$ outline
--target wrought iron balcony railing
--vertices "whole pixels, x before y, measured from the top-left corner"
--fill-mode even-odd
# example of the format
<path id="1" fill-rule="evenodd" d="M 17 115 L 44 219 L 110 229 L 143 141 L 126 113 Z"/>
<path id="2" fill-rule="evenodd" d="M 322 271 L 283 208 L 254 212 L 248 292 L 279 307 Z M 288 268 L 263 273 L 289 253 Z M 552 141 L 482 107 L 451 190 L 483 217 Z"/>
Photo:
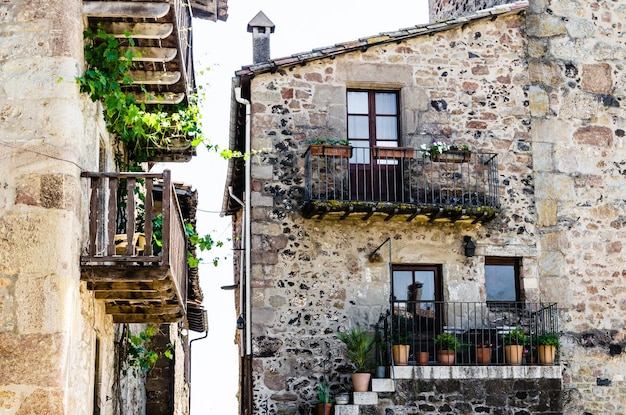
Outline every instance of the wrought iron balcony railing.
<path id="1" fill-rule="evenodd" d="M 326 146 L 321 149 L 311 146 L 305 154 L 305 203 L 302 214 L 309 218 L 317 215 L 319 219 L 330 213 L 337 213 L 345 216 L 358 213 L 366 215 L 383 212 L 391 216 L 406 215 L 410 221 L 421 214 L 431 220 L 444 219 L 453 220 L 487 221 L 495 217 L 500 208 L 497 157 L 495 153 L 451 151 L 438 156 L 425 157 L 419 149 L 405 147 L 399 148 L 374 147 L 370 148 L 344 147 L 345 152 L 339 152 L 340 146 Z"/>
<path id="2" fill-rule="evenodd" d="M 86 253 L 81 257 L 82 279 L 87 281 L 88 288 L 94 291 L 96 298 L 105 300 L 107 312 L 113 315 L 115 322 L 146 322 L 163 323 L 180 321 L 186 313 L 187 289 L 187 244 L 183 221 L 170 173 L 167 169 L 162 173 L 105 173 L 91 172 L 83 173 L 83 177 L 89 180 L 89 240 Z"/>
<path id="3" fill-rule="evenodd" d="M 449 334 L 448 338 L 455 339 L 455 365 L 508 365 L 515 364 L 508 361 L 505 353 L 507 344 L 516 343 L 523 346 L 521 364 L 558 364 L 558 352 L 554 363 L 540 361 L 541 343 L 550 333 L 558 342 L 559 334 L 557 303 L 494 303 L 419 301 L 394 301 L 393 310 L 383 321 L 385 327 L 380 329 L 385 347 L 379 349 L 379 353 L 384 353 L 388 364 L 399 364 L 392 351 L 391 345 L 409 344 L 409 355 L 408 364 L 420 364 L 437 365 L 444 364 L 438 358 L 438 353 L 442 348 L 438 342 L 438 335 Z"/>

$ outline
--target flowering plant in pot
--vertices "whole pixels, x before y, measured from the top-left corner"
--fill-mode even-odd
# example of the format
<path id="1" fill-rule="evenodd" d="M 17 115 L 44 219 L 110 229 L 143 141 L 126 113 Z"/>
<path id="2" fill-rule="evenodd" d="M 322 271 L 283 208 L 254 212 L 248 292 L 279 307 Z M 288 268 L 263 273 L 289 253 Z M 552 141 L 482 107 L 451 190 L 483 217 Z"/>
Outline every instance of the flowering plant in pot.
<path id="1" fill-rule="evenodd" d="M 310 150 L 312 156 L 344 157 L 348 158 L 352 156 L 353 147 L 349 145 L 349 141 L 345 139 L 331 139 L 319 138 L 315 139 L 309 140 Z"/>
<path id="2" fill-rule="evenodd" d="M 355 392 L 363 392 L 368 390 L 372 364 L 371 357 L 371 353 L 374 343 L 374 336 L 363 328 L 360 325 L 338 333 L 339 340 L 343 342 L 345 346 L 344 354 L 347 359 L 354 365 L 355 371 L 352 376 L 353 385 Z"/>

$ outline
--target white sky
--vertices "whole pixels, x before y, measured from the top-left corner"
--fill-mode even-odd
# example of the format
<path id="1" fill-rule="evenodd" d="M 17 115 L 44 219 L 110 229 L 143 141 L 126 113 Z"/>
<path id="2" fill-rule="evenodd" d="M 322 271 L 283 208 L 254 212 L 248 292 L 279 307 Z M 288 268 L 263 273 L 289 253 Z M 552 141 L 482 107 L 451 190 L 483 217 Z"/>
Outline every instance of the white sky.
<path id="1" fill-rule="evenodd" d="M 261 10 L 277 26 L 270 38 L 271 57 L 276 58 L 395 30 L 428 22 L 427 0 L 386 0 L 382 1 L 364 0 L 320 0 L 309 2 L 294 0 L 228 0 L 229 16 L 227 22 L 206 22 L 194 19 L 194 57 L 196 61 L 197 84 L 202 86 L 207 98 L 203 110 L 203 130 L 212 142 L 226 148 L 228 144 L 230 87 L 234 71 L 252 62 L 252 35 L 246 31 L 247 23 Z M 204 303 L 209 315 L 209 336 L 192 344 L 192 415 L 237 415 L 238 352 L 234 344 L 236 314 L 233 291 L 222 291 L 220 286 L 233 284 L 230 244 L 226 248 L 221 250 L 220 256 L 229 255 L 217 269 L 210 262 L 215 253 L 198 253 L 207 262 L 200 267 L 200 278 L 205 298 Z M 219 218 L 226 172 L 226 162 L 200 148 L 199 155 L 188 163 L 167 165 L 173 172 L 173 179 L 192 185 L 199 192 L 198 232 L 202 235 L 210 232 L 217 239 L 224 241 L 231 237 L 230 217 Z"/>

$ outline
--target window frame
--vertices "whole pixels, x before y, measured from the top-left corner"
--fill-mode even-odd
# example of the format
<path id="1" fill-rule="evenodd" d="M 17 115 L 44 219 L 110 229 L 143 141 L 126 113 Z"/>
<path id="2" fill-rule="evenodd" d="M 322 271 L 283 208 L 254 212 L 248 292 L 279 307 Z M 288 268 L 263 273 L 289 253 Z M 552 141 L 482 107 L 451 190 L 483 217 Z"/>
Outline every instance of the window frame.
<path id="1" fill-rule="evenodd" d="M 521 304 L 523 301 L 521 286 L 521 277 L 522 259 L 519 257 L 510 257 L 486 256 L 485 259 L 483 268 L 484 272 L 485 299 L 487 304 L 492 305 L 505 305 L 509 306 L 513 304 Z M 487 266 L 512 266 L 514 271 L 514 280 L 515 300 L 491 300 L 488 298 L 487 283 Z"/>
<path id="2" fill-rule="evenodd" d="M 396 121 L 395 125 L 396 137 L 395 142 L 398 148 L 401 144 L 400 115 L 401 114 L 400 101 L 400 90 L 376 89 L 350 88 L 346 90 L 346 121 L 348 124 L 351 116 L 365 116 L 361 113 L 353 113 L 349 112 L 348 97 L 351 92 L 360 92 L 368 94 L 367 101 L 368 133 L 369 137 L 367 139 L 370 147 L 376 146 L 378 140 L 376 130 L 376 117 L 395 117 Z M 377 113 L 376 104 L 376 93 L 394 94 L 395 98 L 395 114 L 382 114 Z M 361 141 L 365 141 L 365 138 L 351 138 L 349 135 L 349 130 L 347 127 L 346 134 L 348 140 Z M 393 140 L 383 140 L 390 142 Z"/>

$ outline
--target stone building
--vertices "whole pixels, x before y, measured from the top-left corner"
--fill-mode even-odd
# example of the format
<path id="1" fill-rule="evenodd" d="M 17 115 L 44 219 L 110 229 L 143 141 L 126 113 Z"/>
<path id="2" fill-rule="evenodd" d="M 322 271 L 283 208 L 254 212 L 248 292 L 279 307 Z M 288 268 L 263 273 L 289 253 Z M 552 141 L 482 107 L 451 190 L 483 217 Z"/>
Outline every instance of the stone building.
<path id="1" fill-rule="evenodd" d="M 624 6 L 618 2 L 526 1 L 511 3 L 430 0 L 431 23 L 384 33 L 278 59 L 259 59 L 237 71 L 233 82 L 231 148 L 258 154 L 249 160 L 231 160 L 223 211 L 232 216 L 239 248 L 235 266 L 241 326 L 241 413 L 305 414 L 316 403 L 316 382 L 327 378 L 334 393 L 340 385 L 349 386 L 349 368 L 336 333 L 357 325 L 375 329 L 404 326 L 412 337 L 412 366 L 393 366 L 384 379 L 372 380 L 372 392 L 353 395 L 353 404 L 335 408 L 336 413 L 501 413 L 623 414 L 624 323 L 626 276 L 622 250 L 626 212 L 623 89 L 625 78 Z M 560 334 L 560 360 L 553 366 L 532 365 L 538 335 L 554 330 Z M 435 335 L 446 331 L 465 345 L 452 368 L 436 364 Z M 503 357 L 504 341 L 515 327 L 527 335 L 524 365 L 512 367 Z M 352 151 L 343 156 L 312 147 L 315 140 L 348 140 Z M 485 341 L 493 344 L 490 365 L 478 366 L 474 346 Z M 253 35 L 274 30 L 270 20 L 259 15 L 250 24 Z M 458 147 L 442 156 L 431 149 L 433 140 Z M 427 366 L 415 366 L 422 346 L 430 359 Z"/>
<path id="2" fill-rule="evenodd" d="M 227 19 L 226 0 L 181 2 L 177 0 L 151 1 L 36 1 L 16 0 L 0 5 L 1 48 L 0 61 L 0 253 L 0 414 L 188 414 L 188 357 L 187 330 L 206 331 L 196 270 L 187 268 L 183 218 L 195 221 L 196 191 L 175 183 L 169 172 L 148 172 L 156 160 L 184 161 L 194 153 L 190 146 L 149 152 L 155 158 L 141 164 L 143 172 L 119 173 L 120 160 L 130 164 L 130 151 L 111 134 L 103 116 L 103 104 L 80 92 L 76 79 L 86 72 L 84 29 L 101 27 L 115 38 L 124 39 L 128 30 L 142 54 L 135 56 L 133 89 L 138 102 L 149 100 L 148 94 L 156 97 L 166 113 L 175 102 L 186 108 L 195 89 L 190 32 L 193 15 L 214 21 Z M 148 349 L 162 355 L 148 374 L 128 362 L 145 342 L 130 340 L 154 329 Z M 140 208 L 144 218 L 162 214 L 163 221 L 160 253 L 150 244 L 156 229 L 138 222 Z M 167 348 L 173 355 L 171 360 L 162 357 Z"/>

